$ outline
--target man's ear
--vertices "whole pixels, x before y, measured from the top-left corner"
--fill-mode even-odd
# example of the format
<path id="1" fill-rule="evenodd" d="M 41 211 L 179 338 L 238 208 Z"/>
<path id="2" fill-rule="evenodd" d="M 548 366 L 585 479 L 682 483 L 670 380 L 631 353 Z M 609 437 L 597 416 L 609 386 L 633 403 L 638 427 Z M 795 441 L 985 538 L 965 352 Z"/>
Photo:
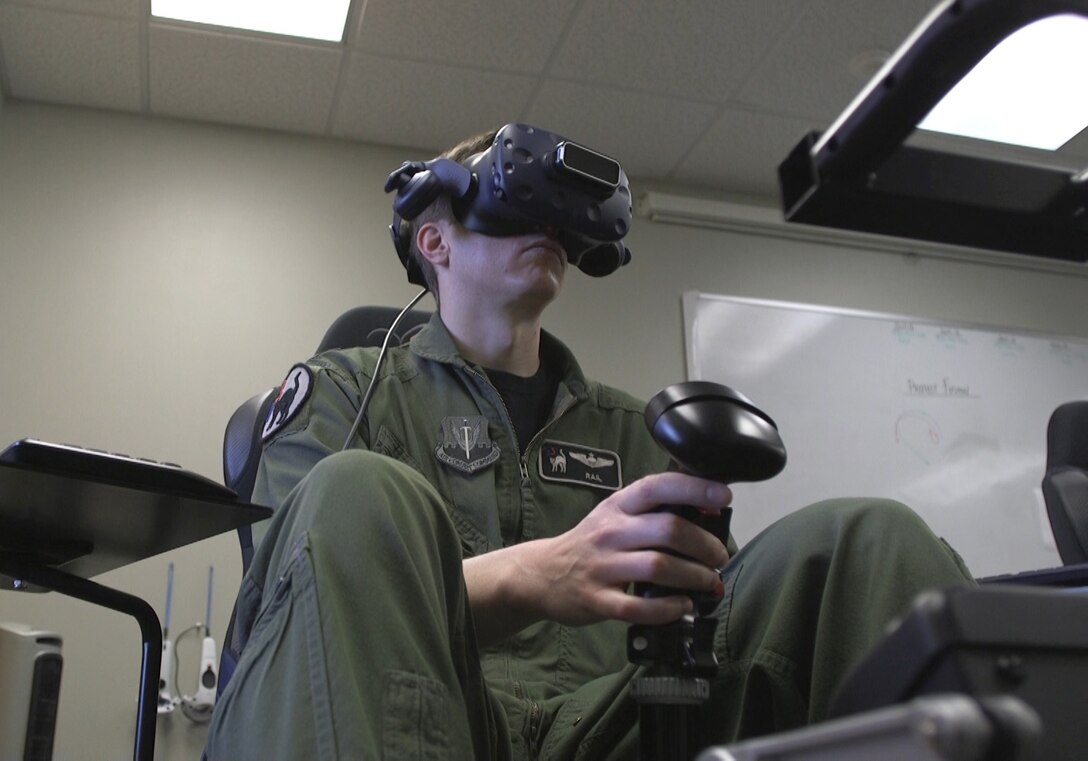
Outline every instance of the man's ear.
<path id="1" fill-rule="evenodd" d="M 421 254 L 435 267 L 442 267 L 448 264 L 449 251 L 448 230 L 438 222 L 430 221 L 420 226 L 416 234 L 416 243 Z"/>

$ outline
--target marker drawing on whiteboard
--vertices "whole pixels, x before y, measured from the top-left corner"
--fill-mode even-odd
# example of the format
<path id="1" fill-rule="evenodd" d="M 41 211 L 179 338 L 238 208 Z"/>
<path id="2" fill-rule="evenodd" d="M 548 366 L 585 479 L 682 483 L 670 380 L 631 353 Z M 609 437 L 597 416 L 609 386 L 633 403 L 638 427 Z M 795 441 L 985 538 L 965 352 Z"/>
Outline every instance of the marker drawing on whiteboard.
<path id="1" fill-rule="evenodd" d="M 939 426 L 933 418 L 924 412 L 913 410 L 902 413 L 896 421 L 894 432 L 896 443 L 911 452 L 925 465 L 931 465 L 937 457 L 942 440 L 942 434 Z"/>
<path id="2" fill-rule="evenodd" d="M 943 327 L 938 330 L 936 337 L 937 342 L 949 349 L 956 349 L 965 346 L 969 343 L 967 339 L 958 328 Z"/>
<path id="3" fill-rule="evenodd" d="M 1000 354 L 1011 357 L 1020 356 L 1025 350 L 1025 344 L 1015 336 L 1007 335 L 999 335 L 994 341 L 994 346 Z"/>
<path id="4" fill-rule="evenodd" d="M 927 337 L 927 333 L 920 326 L 908 321 L 896 321 L 892 332 L 900 344 L 910 344 L 916 341 L 923 340 Z"/>
<path id="5" fill-rule="evenodd" d="M 1066 366 L 1074 366 L 1088 361 L 1088 352 L 1081 348 L 1073 345 L 1066 341 L 1052 340 L 1049 345 L 1050 351 L 1050 355 Z"/>
<path id="6" fill-rule="evenodd" d="M 945 376 L 939 380 L 917 380 L 909 377 L 906 382 L 906 395 L 916 397 L 955 398 L 978 398 L 977 394 L 972 392 L 970 384 L 964 383 Z"/>

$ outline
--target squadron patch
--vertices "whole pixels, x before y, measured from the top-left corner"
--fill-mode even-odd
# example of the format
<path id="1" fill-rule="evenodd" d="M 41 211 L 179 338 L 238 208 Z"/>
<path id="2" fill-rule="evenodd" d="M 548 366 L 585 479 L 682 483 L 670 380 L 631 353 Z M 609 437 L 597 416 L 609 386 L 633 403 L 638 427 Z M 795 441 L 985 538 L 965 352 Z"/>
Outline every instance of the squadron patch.
<path id="1" fill-rule="evenodd" d="M 499 447 L 489 440 L 487 417 L 481 416 L 455 416 L 444 418 L 442 422 L 442 440 L 435 450 L 436 457 L 443 463 L 468 474 L 472 474 L 494 463 L 499 459 L 501 452 Z"/>
<path id="2" fill-rule="evenodd" d="M 570 443 L 548 440 L 543 443 L 539 455 L 539 474 L 545 480 L 575 484 L 612 491 L 620 489 L 623 485 L 620 459 L 617 453 Z"/>
<path id="3" fill-rule="evenodd" d="M 291 369 L 283 383 L 269 412 L 268 417 L 262 430 L 262 440 L 266 440 L 287 425 L 296 415 L 309 397 L 313 387 L 313 373 L 306 365 L 298 364 Z"/>

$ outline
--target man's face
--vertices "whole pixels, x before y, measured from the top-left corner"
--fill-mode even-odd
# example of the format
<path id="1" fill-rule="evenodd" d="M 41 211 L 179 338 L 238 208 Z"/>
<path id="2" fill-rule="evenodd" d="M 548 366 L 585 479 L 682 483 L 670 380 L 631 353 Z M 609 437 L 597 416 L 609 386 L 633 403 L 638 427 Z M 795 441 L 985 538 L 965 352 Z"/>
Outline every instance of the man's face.
<path id="1" fill-rule="evenodd" d="M 557 297 L 562 287 L 567 267 L 566 253 L 554 233 L 541 232 L 509 237 L 491 237 L 465 229 L 458 224 L 444 223 L 451 244 L 449 275 L 458 288 L 472 298 L 516 303 L 525 307 L 542 308 Z M 444 300 L 451 288 L 443 283 L 441 290 Z"/>

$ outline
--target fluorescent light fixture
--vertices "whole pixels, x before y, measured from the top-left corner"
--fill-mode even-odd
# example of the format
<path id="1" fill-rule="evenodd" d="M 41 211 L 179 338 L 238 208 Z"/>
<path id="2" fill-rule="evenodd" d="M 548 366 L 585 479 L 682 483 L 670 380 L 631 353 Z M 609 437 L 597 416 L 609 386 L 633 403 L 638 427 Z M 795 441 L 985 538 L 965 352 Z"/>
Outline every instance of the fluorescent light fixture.
<path id="1" fill-rule="evenodd" d="M 277 34 L 340 42 L 343 36 L 350 0 L 151 0 L 151 14 L 156 17 Z"/>
<path id="2" fill-rule="evenodd" d="M 999 44 L 947 94 L 918 126 L 923 129 L 1041 149 L 1056 150 L 1088 125 L 1088 99 L 1083 96 L 1088 46 L 1088 18 L 1072 14 L 1061 14 L 1037 21 L 1022 28 Z"/>

